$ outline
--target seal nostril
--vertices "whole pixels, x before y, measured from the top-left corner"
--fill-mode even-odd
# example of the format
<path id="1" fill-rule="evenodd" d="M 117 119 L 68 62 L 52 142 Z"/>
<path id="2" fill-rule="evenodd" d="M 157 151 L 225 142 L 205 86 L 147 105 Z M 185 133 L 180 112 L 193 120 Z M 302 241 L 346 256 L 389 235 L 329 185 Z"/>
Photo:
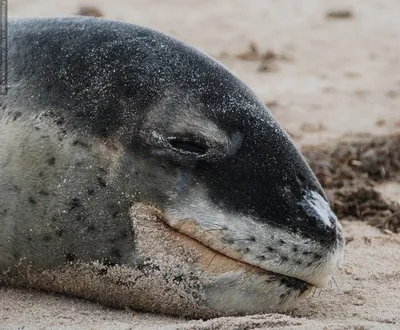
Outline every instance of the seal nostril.
<path id="1" fill-rule="evenodd" d="M 331 214 L 329 217 L 329 220 L 332 225 L 332 226 L 336 227 L 337 219 L 335 215 Z"/>
<path id="2" fill-rule="evenodd" d="M 335 215 L 331 214 L 330 216 L 329 214 L 328 220 L 325 225 L 325 230 L 330 233 L 332 232 L 336 232 L 337 226 L 337 219 Z"/>
<path id="3" fill-rule="evenodd" d="M 305 194 L 304 199 L 300 204 L 307 215 L 307 221 L 309 228 L 314 230 L 318 237 L 322 240 L 328 242 L 332 242 L 336 240 L 338 224 L 337 219 L 335 215 L 332 211 L 328 202 L 322 195 L 314 191 L 310 191 Z"/>

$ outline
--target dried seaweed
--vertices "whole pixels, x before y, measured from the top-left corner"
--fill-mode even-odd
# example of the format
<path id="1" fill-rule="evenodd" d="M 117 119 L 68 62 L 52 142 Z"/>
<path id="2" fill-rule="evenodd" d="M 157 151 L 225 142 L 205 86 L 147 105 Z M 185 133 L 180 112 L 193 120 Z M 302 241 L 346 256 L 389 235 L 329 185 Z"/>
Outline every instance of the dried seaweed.
<path id="1" fill-rule="evenodd" d="M 339 218 L 352 218 L 361 219 L 371 225 L 383 230 L 389 230 L 396 233 L 400 233 L 400 205 L 397 203 L 385 197 L 382 193 L 371 187 L 361 186 L 362 187 L 350 188 L 342 188 L 334 190 L 334 196 L 332 201 L 333 209 Z"/>
<path id="2" fill-rule="evenodd" d="M 375 183 L 395 179 L 400 177 L 400 134 L 376 137 L 366 136 L 359 136 L 347 137 L 331 145 L 320 147 L 307 147 L 303 149 L 303 153 L 317 177 L 325 188 L 338 188 L 362 184 L 367 185 L 372 185 Z"/>
<path id="3" fill-rule="evenodd" d="M 368 135 L 348 136 L 332 144 L 315 147 L 307 147 L 303 149 L 303 153 L 330 198 L 334 210 L 339 218 L 360 219 L 383 230 L 389 230 L 396 233 L 400 232 L 400 205 L 390 200 L 374 188 L 378 183 L 391 180 L 400 182 L 400 134 L 384 136 L 372 136 Z"/>

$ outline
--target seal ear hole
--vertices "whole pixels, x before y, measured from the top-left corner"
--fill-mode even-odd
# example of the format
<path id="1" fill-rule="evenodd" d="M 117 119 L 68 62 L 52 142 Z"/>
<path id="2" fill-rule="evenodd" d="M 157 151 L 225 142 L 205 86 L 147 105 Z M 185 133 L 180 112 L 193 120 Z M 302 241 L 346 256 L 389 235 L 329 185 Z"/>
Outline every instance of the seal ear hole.
<path id="1" fill-rule="evenodd" d="M 186 153 L 190 153 L 200 155 L 205 155 L 208 149 L 205 143 L 196 140 L 192 140 L 188 138 L 169 138 L 168 140 L 173 149 Z"/>

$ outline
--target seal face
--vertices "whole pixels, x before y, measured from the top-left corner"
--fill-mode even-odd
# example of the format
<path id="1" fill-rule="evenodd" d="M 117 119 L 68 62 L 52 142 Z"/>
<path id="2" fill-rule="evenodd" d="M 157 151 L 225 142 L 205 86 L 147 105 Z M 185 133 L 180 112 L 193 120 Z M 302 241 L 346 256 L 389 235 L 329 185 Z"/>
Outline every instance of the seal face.
<path id="1" fill-rule="evenodd" d="M 0 271 L 8 271 L 23 260 L 36 269 L 53 269 L 70 262 L 86 262 L 100 261 L 108 265 L 122 265 L 136 269 L 146 256 L 138 249 L 137 232 L 130 216 L 131 207 L 138 203 L 154 206 L 163 213 L 162 220 L 176 231 L 195 240 L 213 251 L 269 275 L 254 275 L 238 270 L 215 274 L 195 262 L 190 266 L 200 272 L 205 289 L 203 296 L 206 307 L 225 314 L 251 313 L 284 309 L 303 296 L 310 286 L 324 287 L 342 261 L 344 244 L 341 226 L 330 209 L 321 187 L 301 155 L 260 100 L 238 79 L 222 66 L 207 56 L 177 40 L 146 28 L 102 19 L 80 18 L 10 20 L 9 26 L 9 92 L 2 100 L 0 139 L 0 211 Z"/>

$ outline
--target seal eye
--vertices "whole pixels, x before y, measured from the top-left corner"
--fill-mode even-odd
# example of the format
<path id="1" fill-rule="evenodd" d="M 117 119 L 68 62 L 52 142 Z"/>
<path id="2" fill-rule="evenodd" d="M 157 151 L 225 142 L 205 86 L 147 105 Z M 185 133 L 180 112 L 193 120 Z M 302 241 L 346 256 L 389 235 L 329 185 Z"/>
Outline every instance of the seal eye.
<path id="1" fill-rule="evenodd" d="M 195 141 L 184 139 L 180 139 L 172 138 L 174 139 L 169 139 L 169 143 L 171 144 L 172 148 L 185 153 L 192 153 L 200 155 L 204 155 L 207 151 L 207 146 L 204 144 L 197 141 Z"/>

